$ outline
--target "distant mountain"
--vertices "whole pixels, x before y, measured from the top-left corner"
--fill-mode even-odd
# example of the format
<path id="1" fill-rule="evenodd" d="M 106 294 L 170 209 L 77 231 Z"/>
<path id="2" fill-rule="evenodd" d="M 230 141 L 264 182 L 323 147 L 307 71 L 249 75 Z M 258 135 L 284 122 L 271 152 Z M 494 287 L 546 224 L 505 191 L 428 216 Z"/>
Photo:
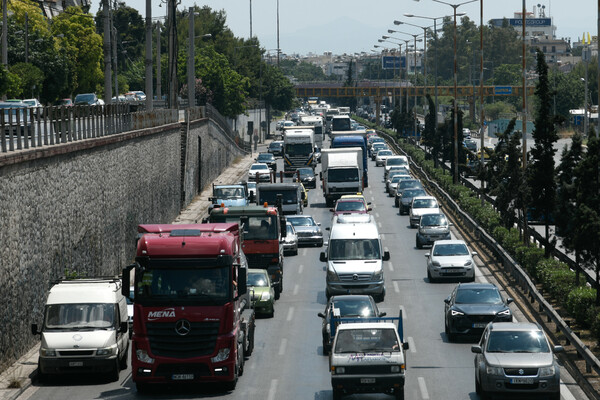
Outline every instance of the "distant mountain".
<path id="1" fill-rule="evenodd" d="M 356 52 L 369 51 L 380 37 L 377 28 L 367 25 L 357 20 L 345 17 L 340 17 L 324 25 L 306 27 L 292 33 L 283 33 L 284 29 L 280 29 L 280 44 L 282 52 L 286 54 L 296 54 L 305 55 L 311 52 L 315 54 L 321 54 L 327 51 L 331 51 L 334 55 L 343 53 L 352 54 Z M 265 48 L 277 47 L 276 33 L 269 35 L 262 35 L 259 39 Z M 281 20 L 280 25 L 286 22 Z M 385 33 L 382 26 L 381 31 Z"/>

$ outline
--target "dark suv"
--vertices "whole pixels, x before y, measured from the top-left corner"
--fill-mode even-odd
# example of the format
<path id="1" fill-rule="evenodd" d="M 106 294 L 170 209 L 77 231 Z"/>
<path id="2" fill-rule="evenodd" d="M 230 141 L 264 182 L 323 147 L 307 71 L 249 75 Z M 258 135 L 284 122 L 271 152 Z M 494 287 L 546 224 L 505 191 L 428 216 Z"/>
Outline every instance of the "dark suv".
<path id="1" fill-rule="evenodd" d="M 269 144 L 268 148 L 268 152 L 274 155 L 275 156 L 282 156 L 283 154 L 283 142 L 281 141 L 274 141 Z"/>
<path id="2" fill-rule="evenodd" d="M 416 235 L 416 246 L 419 250 L 425 245 L 432 245 L 437 240 L 450 240 L 451 238 L 450 227 L 451 225 L 443 213 L 439 213 L 435 214 L 425 214 L 421 216 Z"/>
<path id="3" fill-rule="evenodd" d="M 256 162 L 260 163 L 264 163 L 268 165 L 270 169 L 276 172 L 277 170 L 277 163 L 275 158 L 273 154 L 269 153 L 260 153 L 256 159 Z"/>

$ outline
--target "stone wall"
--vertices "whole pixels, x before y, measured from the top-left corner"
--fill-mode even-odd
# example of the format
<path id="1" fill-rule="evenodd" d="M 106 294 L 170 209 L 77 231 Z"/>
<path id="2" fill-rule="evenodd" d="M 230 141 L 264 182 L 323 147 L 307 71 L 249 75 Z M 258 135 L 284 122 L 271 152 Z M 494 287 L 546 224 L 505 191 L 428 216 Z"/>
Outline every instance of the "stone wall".
<path id="1" fill-rule="evenodd" d="M 134 259 L 137 225 L 141 223 L 168 223 L 174 220 L 184 206 L 242 152 L 230 139 L 222 137 L 217 126 L 209 120 L 205 119 L 186 124 L 174 124 L 99 138 L 30 150 L 0 154 L 0 305 L 0 371 L 31 348 L 39 338 L 30 334 L 30 323 L 40 323 L 47 292 L 53 281 L 68 273 L 89 277 L 115 275 Z"/>

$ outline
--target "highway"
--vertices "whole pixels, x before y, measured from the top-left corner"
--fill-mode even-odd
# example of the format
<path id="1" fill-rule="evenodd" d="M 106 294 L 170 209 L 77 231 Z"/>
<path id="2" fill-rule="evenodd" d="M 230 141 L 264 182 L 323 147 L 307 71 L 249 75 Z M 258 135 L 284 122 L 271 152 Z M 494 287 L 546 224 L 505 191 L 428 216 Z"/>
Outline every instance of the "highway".
<path id="1" fill-rule="evenodd" d="M 224 392 L 221 388 L 210 385 L 203 387 L 158 387 L 152 395 L 138 395 L 132 381 L 130 368 L 121 372 L 119 382 L 108 382 L 101 377 L 70 377 L 48 384 L 36 383 L 21 395 L 18 399 L 130 399 L 137 398 L 176 399 L 214 398 L 225 399 L 332 399 L 328 358 L 322 355 L 321 340 L 321 320 L 316 314 L 325 310 L 325 263 L 319 261 L 319 253 L 326 248 L 300 248 L 298 256 L 286 257 L 284 267 L 284 291 L 276 306 L 274 319 L 257 319 L 255 351 L 246 362 L 244 375 L 240 377 L 236 390 L 232 392 Z M 375 167 L 374 162 L 369 161 L 370 186 L 365 192 L 366 199 L 372 202 L 373 210 L 385 248 L 391 252 L 391 260 L 385 263 L 386 297 L 378 306 L 390 316 L 396 316 L 402 307 L 404 317 L 405 337 L 411 346 L 407 353 L 405 399 L 423 400 L 450 399 L 479 399 L 475 393 L 473 357 L 469 347 L 476 342 L 466 340 L 449 344 L 444 333 L 443 301 L 457 283 L 429 283 L 426 278 L 425 255 L 430 249 L 416 250 L 415 245 L 415 230 L 409 227 L 408 216 L 400 216 L 393 206 L 393 198 L 387 197 L 383 180 L 383 168 Z M 321 188 L 309 190 L 309 207 L 304 210 L 325 228 L 330 226 L 331 212 L 325 206 Z M 349 395 L 348 399 L 388 399 L 392 397 L 383 395 Z M 572 394 L 563 386 L 562 399 L 585 399 L 581 393 Z M 477 269 L 477 280 L 493 280 L 484 269 Z M 516 318 L 521 319 L 523 314 L 512 304 Z M 476 256 L 475 261 L 481 266 L 481 260 Z"/>

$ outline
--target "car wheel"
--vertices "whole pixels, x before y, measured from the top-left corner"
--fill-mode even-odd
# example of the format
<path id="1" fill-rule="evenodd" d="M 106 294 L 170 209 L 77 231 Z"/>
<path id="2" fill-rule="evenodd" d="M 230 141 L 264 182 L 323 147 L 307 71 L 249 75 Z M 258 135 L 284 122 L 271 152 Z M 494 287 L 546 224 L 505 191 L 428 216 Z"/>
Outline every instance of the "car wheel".
<path id="1" fill-rule="evenodd" d="M 275 288 L 275 297 L 274 295 L 275 300 L 278 300 L 280 297 L 280 291 L 281 293 L 279 286 Z"/>
<path id="2" fill-rule="evenodd" d="M 418 238 L 416 240 L 416 248 L 418 249 L 422 249 L 422 247 L 423 247 Z"/>
<path id="3" fill-rule="evenodd" d="M 475 388 L 476 394 L 480 395 L 481 397 L 481 392 L 482 392 L 480 383 L 479 382 L 476 377 L 475 380 Z"/>
<path id="4" fill-rule="evenodd" d="M 550 396 L 550 400 L 560 400 L 561 396 L 560 398 L 560 391 L 557 393 L 555 393 Z"/>
<path id="5" fill-rule="evenodd" d="M 298 249 L 297 246 L 292 254 L 293 255 L 298 255 Z"/>
<path id="6" fill-rule="evenodd" d="M 339 389 L 333 388 L 333 397 L 332 395 L 333 400 L 341 400 L 343 395 L 343 392 Z"/>
<path id="7" fill-rule="evenodd" d="M 38 362 L 37 377 L 37 381 L 40 383 L 45 383 L 47 380 L 47 375 L 43 373 L 40 366 L 39 361 Z"/>
<path id="8" fill-rule="evenodd" d="M 317 247 L 322 247 L 323 245 L 323 240 L 321 240 L 317 245 Z"/>
<path id="9" fill-rule="evenodd" d="M 138 383 L 140 382 L 136 383 L 136 389 L 138 393 L 142 394 L 146 394 L 151 392 L 151 388 L 150 384 L 142 383 Z"/>
<path id="10" fill-rule="evenodd" d="M 427 277 L 430 283 L 435 283 L 436 281 L 436 279 L 432 277 L 432 276 L 429 270 L 427 272 Z"/>
<path id="11" fill-rule="evenodd" d="M 326 338 L 327 337 L 323 337 L 322 342 L 323 355 L 325 355 L 325 356 L 329 354 L 330 350 L 329 348 L 330 346 Z"/>
<path id="12" fill-rule="evenodd" d="M 271 310 L 267 315 L 268 318 L 273 318 L 274 316 L 274 306 L 273 304 Z"/>
<path id="13" fill-rule="evenodd" d="M 396 388 L 394 392 L 395 399 L 398 400 L 404 400 L 405 398 L 404 393 L 404 389 L 403 387 L 401 388 Z"/>

